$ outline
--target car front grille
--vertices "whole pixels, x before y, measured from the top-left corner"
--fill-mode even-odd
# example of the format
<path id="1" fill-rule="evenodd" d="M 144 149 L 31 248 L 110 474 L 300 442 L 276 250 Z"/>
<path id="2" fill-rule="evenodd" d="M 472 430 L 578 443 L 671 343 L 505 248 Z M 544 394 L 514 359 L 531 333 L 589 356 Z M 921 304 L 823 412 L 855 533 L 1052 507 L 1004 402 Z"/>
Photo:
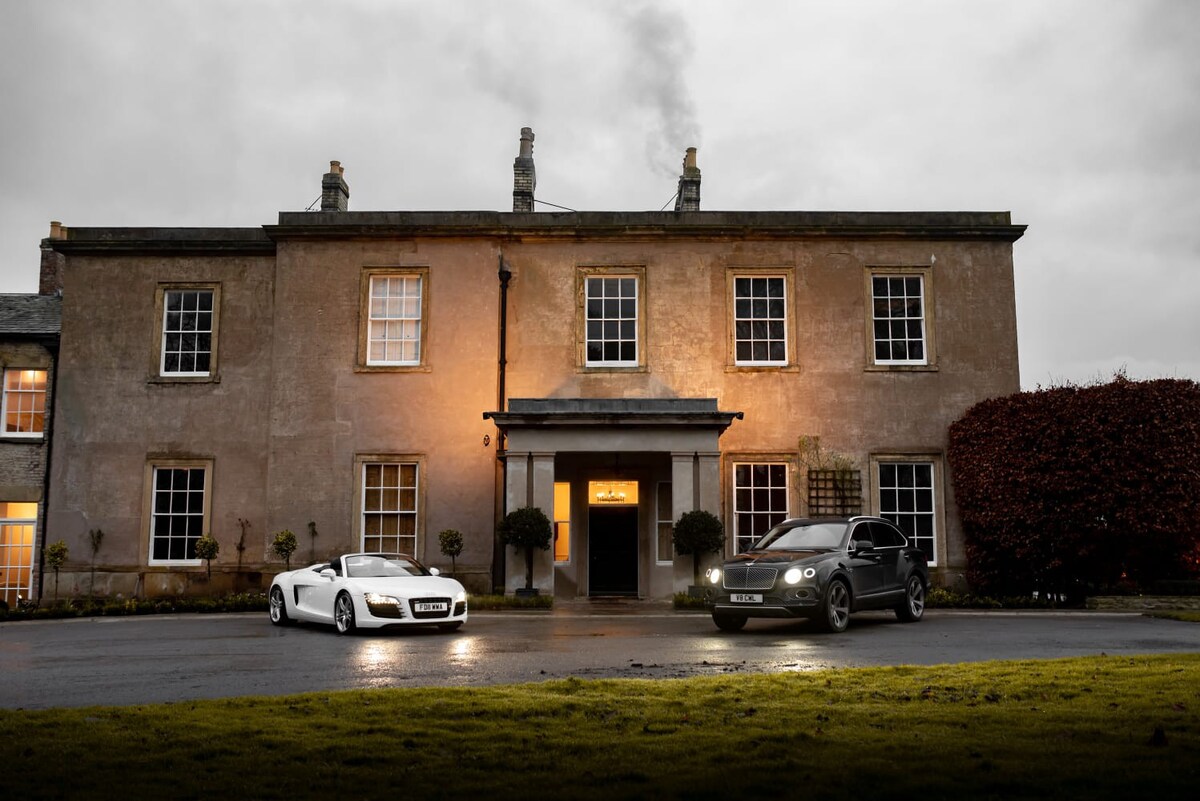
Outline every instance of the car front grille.
<path id="1" fill-rule="evenodd" d="M 408 600 L 412 612 L 413 619 L 436 619 L 449 617 L 454 606 L 449 597 L 439 597 L 437 598 L 416 598 Z M 415 610 L 418 603 L 442 603 L 445 607 L 444 611 L 424 612 L 419 612 Z"/>
<path id="2" fill-rule="evenodd" d="M 725 568 L 723 574 L 723 588 L 730 590 L 768 590 L 774 586 L 778 572 L 777 568 L 752 565 L 739 565 Z"/>

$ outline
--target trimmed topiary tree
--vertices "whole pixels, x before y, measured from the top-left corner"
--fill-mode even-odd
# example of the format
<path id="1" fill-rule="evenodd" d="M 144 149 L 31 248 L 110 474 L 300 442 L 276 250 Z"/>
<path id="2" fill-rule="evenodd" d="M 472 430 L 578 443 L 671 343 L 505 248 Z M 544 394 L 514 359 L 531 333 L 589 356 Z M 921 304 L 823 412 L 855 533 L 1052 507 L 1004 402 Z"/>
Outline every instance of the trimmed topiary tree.
<path id="1" fill-rule="evenodd" d="M 439 543 L 439 547 L 442 554 L 449 557 L 452 562 L 452 575 L 456 575 L 456 557 L 461 554 L 464 544 L 462 535 L 459 531 L 452 529 L 441 530 L 438 535 Z"/>
<path id="2" fill-rule="evenodd" d="M 683 514 L 673 527 L 672 537 L 675 550 L 679 555 L 693 555 L 693 585 L 700 585 L 700 563 L 702 555 L 722 552 L 725 540 L 723 525 L 716 516 L 706 510 L 693 510 Z"/>
<path id="3" fill-rule="evenodd" d="M 1200 524 L 1195 514 L 1200 499 L 1200 384 L 1186 380 L 1133 381 L 1118 373 L 1112 382 L 1082 387 L 1070 385 L 1021 393 L 977 404 L 950 427 L 948 459 L 968 553 L 968 580 L 975 591 L 997 597 L 1039 595 L 1076 598 L 1124 584 L 1147 590 L 1157 580 L 1195 578 L 1200 570 Z"/>
<path id="4" fill-rule="evenodd" d="M 297 539 L 292 531 L 285 529 L 275 534 L 271 547 L 272 552 L 277 556 L 285 560 L 286 569 L 290 571 L 290 557 L 295 551 L 297 547 Z"/>
<path id="5" fill-rule="evenodd" d="M 207 578 L 211 580 L 211 561 L 218 556 L 220 548 L 219 544 L 216 539 L 211 536 L 211 533 L 206 533 L 196 541 L 195 548 L 195 553 L 198 558 L 202 559 L 206 562 L 207 570 Z"/>
<path id="6" fill-rule="evenodd" d="M 533 549 L 548 550 L 552 539 L 552 529 L 551 522 L 539 507 L 523 507 L 507 514 L 499 526 L 498 532 L 503 543 L 524 551 L 526 571 L 525 591 L 533 591 Z"/>
<path id="7" fill-rule="evenodd" d="M 54 601 L 56 604 L 58 599 L 59 579 L 59 570 L 66 562 L 69 556 L 69 548 L 61 539 L 45 547 L 45 562 L 53 571 L 55 575 L 55 588 Z"/>

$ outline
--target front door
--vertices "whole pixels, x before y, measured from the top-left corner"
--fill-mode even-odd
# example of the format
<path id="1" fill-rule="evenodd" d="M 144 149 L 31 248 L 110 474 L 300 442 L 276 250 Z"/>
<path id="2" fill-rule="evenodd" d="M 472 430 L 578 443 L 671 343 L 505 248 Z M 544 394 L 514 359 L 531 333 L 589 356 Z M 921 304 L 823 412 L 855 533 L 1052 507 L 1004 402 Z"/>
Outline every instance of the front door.
<path id="1" fill-rule="evenodd" d="M 590 507 L 589 513 L 588 556 L 589 578 L 589 595 L 638 595 L 638 511 L 636 506 L 616 507 Z"/>

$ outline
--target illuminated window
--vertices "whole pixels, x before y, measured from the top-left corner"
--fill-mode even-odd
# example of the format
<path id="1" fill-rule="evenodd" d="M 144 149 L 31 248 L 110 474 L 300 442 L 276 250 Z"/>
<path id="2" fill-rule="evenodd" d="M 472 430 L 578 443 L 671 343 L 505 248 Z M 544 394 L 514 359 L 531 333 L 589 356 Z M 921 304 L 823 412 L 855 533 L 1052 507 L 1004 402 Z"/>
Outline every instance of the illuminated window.
<path id="1" fill-rule="evenodd" d="M 209 470 L 207 466 L 171 463 L 152 465 L 149 564 L 200 564 L 195 552 L 195 543 L 207 530 L 207 503 Z"/>
<path id="2" fill-rule="evenodd" d="M 589 505 L 638 505 L 638 481 L 591 481 L 589 485 Z"/>
<path id="3" fill-rule="evenodd" d="M 554 542 L 554 561 L 559 562 L 570 562 L 570 484 L 566 482 L 555 482 L 554 487 L 554 506 L 553 510 Z"/>
<path id="4" fill-rule="evenodd" d="M 370 289 L 367 342 L 367 365 L 419 365 L 421 354 L 422 281 L 421 275 L 375 275 L 370 278 Z"/>
<path id="5" fill-rule="evenodd" d="M 416 555 L 418 487 L 418 465 L 414 463 L 390 463 L 368 462 L 362 464 L 362 503 L 361 538 L 363 551 L 372 552 L 398 552 Z"/>
<path id="6" fill-rule="evenodd" d="M 43 370 L 19 369 L 5 369 L 4 374 L 3 412 L 5 436 L 39 438 L 43 435 L 45 418 L 47 372 Z"/>
<path id="7" fill-rule="evenodd" d="M 16 608 L 18 600 L 28 600 L 31 594 L 35 531 L 38 508 L 37 503 L 0 502 L 0 597 L 12 608 Z"/>
<path id="8" fill-rule="evenodd" d="M 736 554 L 746 551 L 764 534 L 771 528 L 788 517 L 787 465 L 782 463 L 734 463 L 734 546 Z"/>
<path id="9" fill-rule="evenodd" d="M 673 560 L 672 484 L 668 482 L 658 482 L 657 487 L 657 553 L 656 560 L 662 564 L 670 564 Z"/>
<path id="10" fill-rule="evenodd" d="M 215 320 L 214 290 L 210 288 L 167 288 L 162 291 L 162 337 L 160 355 L 160 376 L 205 377 L 211 374 L 213 365 Z"/>

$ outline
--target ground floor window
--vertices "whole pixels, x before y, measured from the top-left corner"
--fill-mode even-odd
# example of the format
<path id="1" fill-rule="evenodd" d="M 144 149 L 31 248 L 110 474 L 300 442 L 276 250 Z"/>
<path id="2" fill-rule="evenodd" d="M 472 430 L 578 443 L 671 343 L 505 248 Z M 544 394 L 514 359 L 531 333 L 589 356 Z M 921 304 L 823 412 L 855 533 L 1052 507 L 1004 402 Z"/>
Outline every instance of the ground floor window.
<path id="1" fill-rule="evenodd" d="M 657 486 L 656 509 L 657 552 L 656 561 L 661 564 L 669 564 L 673 562 L 673 536 L 672 501 L 672 486 L 670 482 L 659 482 Z"/>
<path id="2" fill-rule="evenodd" d="M 936 564 L 935 490 L 934 486 L 935 472 L 933 462 L 912 461 L 908 462 L 879 462 L 878 468 L 879 514 L 897 525 L 907 535 L 910 544 L 923 550 L 931 564 Z"/>
<path id="3" fill-rule="evenodd" d="M 772 527 L 788 517 L 787 463 L 735 463 L 733 487 L 734 547 L 735 552 L 743 552 Z"/>
<path id="4" fill-rule="evenodd" d="M 15 608 L 19 600 L 29 600 L 32 588 L 32 571 L 38 503 L 0 502 L 0 598 L 11 608 Z"/>
<path id="5" fill-rule="evenodd" d="M 554 503 L 553 538 L 554 558 L 555 562 L 565 563 L 570 561 L 570 482 L 555 482 L 554 487 Z"/>
<path id="6" fill-rule="evenodd" d="M 398 552 L 416 555 L 418 468 L 417 463 L 399 462 L 365 462 L 362 466 L 362 501 L 361 538 L 363 551 L 371 552 Z"/>
<path id="7" fill-rule="evenodd" d="M 149 564 L 182 563 L 200 563 L 195 554 L 195 543 L 206 532 L 208 466 L 170 464 L 152 466 L 150 544 Z"/>

